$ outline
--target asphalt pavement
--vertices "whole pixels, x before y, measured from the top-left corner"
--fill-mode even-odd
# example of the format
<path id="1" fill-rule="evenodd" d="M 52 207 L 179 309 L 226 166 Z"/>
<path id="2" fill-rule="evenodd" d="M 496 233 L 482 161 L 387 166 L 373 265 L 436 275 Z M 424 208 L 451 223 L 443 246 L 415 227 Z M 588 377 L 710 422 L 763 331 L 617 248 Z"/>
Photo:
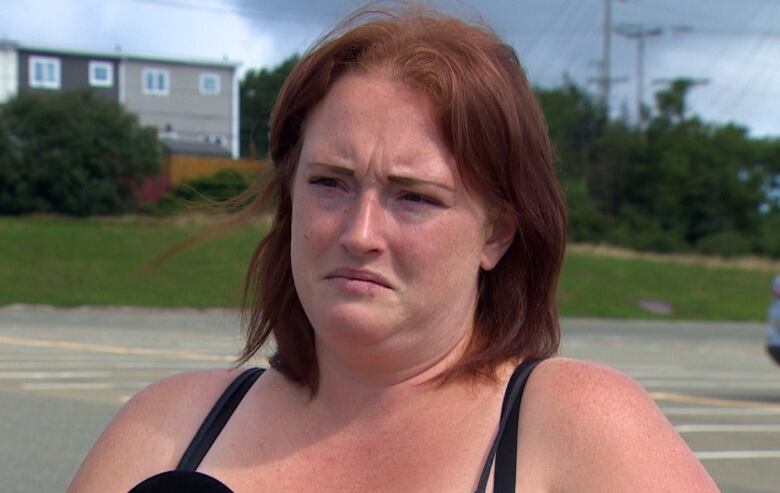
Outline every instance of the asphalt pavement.
<path id="1" fill-rule="evenodd" d="M 230 366 L 242 344 L 237 313 L 225 310 L 164 310 L 133 308 L 89 308 L 59 309 L 22 305 L 0 307 L 0 475 L 5 493 L 63 492 L 79 462 L 119 407 L 133 394 L 154 380 L 182 370 Z M 780 369 L 769 360 L 763 349 L 764 326 L 760 323 L 638 321 L 564 319 L 561 354 L 606 364 L 635 377 L 647 390 L 726 493 L 780 492 Z"/>

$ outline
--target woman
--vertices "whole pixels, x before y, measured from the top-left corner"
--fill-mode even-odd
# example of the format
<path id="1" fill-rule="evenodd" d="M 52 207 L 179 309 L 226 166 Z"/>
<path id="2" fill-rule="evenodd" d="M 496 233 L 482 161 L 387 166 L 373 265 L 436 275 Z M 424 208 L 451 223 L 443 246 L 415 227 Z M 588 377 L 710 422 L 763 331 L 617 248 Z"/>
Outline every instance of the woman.
<path id="1" fill-rule="evenodd" d="M 718 491 L 714 483 L 639 385 L 613 370 L 582 362 L 551 357 L 559 344 L 554 294 L 564 249 L 565 210 L 552 165 L 552 153 L 542 116 L 513 51 L 488 30 L 418 8 L 406 8 L 394 13 L 361 11 L 315 45 L 292 72 L 278 98 L 272 120 L 270 154 L 276 170 L 270 188 L 278 203 L 272 230 L 253 256 L 247 281 L 255 303 L 242 362 L 246 362 L 273 333 L 278 349 L 270 369 L 259 378 L 236 369 L 180 374 L 151 385 L 126 404 L 95 445 L 72 482 L 71 492 L 142 491 L 180 491 L 190 481 L 194 492 L 321 491 L 519 491 Z"/>

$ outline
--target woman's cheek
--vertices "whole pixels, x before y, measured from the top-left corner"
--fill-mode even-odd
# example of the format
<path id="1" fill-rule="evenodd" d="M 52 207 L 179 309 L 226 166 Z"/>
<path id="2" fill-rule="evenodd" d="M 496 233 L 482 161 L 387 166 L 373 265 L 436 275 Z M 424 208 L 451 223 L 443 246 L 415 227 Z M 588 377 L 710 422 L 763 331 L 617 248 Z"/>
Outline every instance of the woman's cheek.
<path id="1" fill-rule="evenodd" d="M 302 231 L 302 239 L 305 244 L 307 249 L 311 250 L 318 251 L 332 247 L 337 242 L 338 230 L 338 221 L 333 218 L 331 214 L 321 212 L 307 217 L 305 226 Z"/>

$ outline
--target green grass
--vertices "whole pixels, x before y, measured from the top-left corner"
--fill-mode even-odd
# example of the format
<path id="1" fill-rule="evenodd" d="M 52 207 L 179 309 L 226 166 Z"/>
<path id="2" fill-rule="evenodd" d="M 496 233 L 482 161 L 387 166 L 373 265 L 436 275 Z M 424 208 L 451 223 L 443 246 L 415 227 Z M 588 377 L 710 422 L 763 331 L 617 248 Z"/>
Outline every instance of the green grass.
<path id="1" fill-rule="evenodd" d="M 254 226 L 184 251 L 151 270 L 146 269 L 152 261 L 169 247 L 203 229 L 204 225 L 173 219 L 161 219 L 138 217 L 106 219 L 74 219 L 58 217 L 39 217 L 0 218 L 0 304 L 17 303 L 44 303 L 58 305 L 75 305 L 79 304 L 220 307 L 238 306 L 244 271 L 256 243 L 263 233 L 259 226 Z"/>
<path id="2" fill-rule="evenodd" d="M 57 217 L 0 217 L 0 304 L 18 303 L 173 306 L 212 307 L 234 307 L 239 305 L 243 275 L 252 251 L 264 232 L 260 226 L 254 225 L 216 240 L 190 248 L 166 261 L 151 271 L 145 269 L 154 258 L 171 246 L 203 229 L 203 221 L 179 217 L 166 219 L 139 217 L 80 219 Z M 765 317 L 771 279 L 775 273 L 767 268 L 710 267 L 701 265 L 685 265 L 673 260 L 650 260 L 642 258 L 619 258 L 581 251 L 570 251 L 567 255 L 558 294 L 560 310 L 563 316 L 624 318 L 660 318 L 726 320 L 761 320 Z M 638 306 L 641 299 L 656 299 L 671 304 L 671 315 L 653 315 Z"/>
<path id="3" fill-rule="evenodd" d="M 560 312 L 565 316 L 617 318 L 661 318 L 715 320 L 761 320 L 765 318 L 770 296 L 770 284 L 775 272 L 725 267 L 710 267 L 699 265 L 685 265 L 672 260 L 666 261 L 618 258 L 595 255 L 591 253 L 569 252 L 566 257 L 558 293 Z M 671 305 L 672 311 L 670 315 L 654 315 L 642 309 L 638 303 L 644 299 L 660 300 Z"/>

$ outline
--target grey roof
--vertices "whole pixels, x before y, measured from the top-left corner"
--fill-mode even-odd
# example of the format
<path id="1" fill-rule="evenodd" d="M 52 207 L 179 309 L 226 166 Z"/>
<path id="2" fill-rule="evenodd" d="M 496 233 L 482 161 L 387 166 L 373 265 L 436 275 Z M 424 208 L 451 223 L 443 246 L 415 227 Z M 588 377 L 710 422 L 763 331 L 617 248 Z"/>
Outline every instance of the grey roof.
<path id="1" fill-rule="evenodd" d="M 119 60 L 151 61 L 175 64 L 220 67 L 233 69 L 241 65 L 240 61 L 189 58 L 184 57 L 180 58 L 175 57 L 150 54 L 146 54 L 128 53 L 120 51 L 111 52 L 105 51 L 93 51 L 81 50 L 48 46 L 38 46 L 15 43 L 8 40 L 4 40 L 10 47 L 14 47 L 20 50 L 42 53 L 47 53 Z"/>
<path id="2" fill-rule="evenodd" d="M 161 141 L 167 153 L 177 155 L 211 156 L 226 157 L 231 157 L 231 153 L 228 149 L 216 144 L 194 141 L 170 139 L 162 139 Z"/>

